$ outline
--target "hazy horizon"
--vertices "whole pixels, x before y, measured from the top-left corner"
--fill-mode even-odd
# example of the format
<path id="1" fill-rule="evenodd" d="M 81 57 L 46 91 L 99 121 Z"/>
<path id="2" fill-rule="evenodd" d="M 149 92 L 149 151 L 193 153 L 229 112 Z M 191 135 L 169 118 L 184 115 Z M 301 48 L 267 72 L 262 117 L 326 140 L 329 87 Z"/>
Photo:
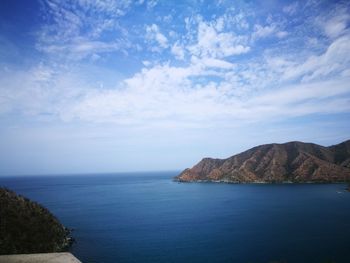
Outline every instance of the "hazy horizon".
<path id="1" fill-rule="evenodd" d="M 121 173 L 139 171 L 179 171 L 192 166 L 204 157 L 225 158 L 262 144 L 294 141 L 313 142 L 327 147 L 350 139 L 350 3 L 346 1 L 226 1 L 181 1 L 141 0 L 137 1 L 49 0 L 17 1 L 3 0 L 0 6 L 0 175 L 47 175 L 94 173 Z"/>
<path id="2" fill-rule="evenodd" d="M 163 175 L 163 173 L 173 173 L 175 172 L 179 174 L 184 170 L 188 168 L 192 168 L 195 165 L 201 160 L 205 158 L 217 158 L 214 156 L 204 156 L 198 160 L 194 163 L 187 167 L 184 167 L 180 169 L 170 169 L 148 170 L 138 170 L 112 171 L 93 171 L 89 170 L 77 172 L 73 172 L 55 173 L 54 172 L 48 173 L 40 173 L 30 174 L 26 173 L 8 174 L 0 174 L 0 177 L 35 177 L 48 176 L 52 177 L 59 176 L 84 176 L 107 175 L 133 175 L 148 174 L 153 175 L 158 174 Z M 219 159 L 225 159 L 230 157 L 234 155 L 242 153 L 243 152 L 238 152 Z M 326 147 L 333 146 L 334 144 L 330 145 L 321 145 Z M 252 149 L 250 148 L 245 150 Z M 309 142 L 304 142 L 307 143 Z M 260 145 L 255 145 L 258 146 Z"/>

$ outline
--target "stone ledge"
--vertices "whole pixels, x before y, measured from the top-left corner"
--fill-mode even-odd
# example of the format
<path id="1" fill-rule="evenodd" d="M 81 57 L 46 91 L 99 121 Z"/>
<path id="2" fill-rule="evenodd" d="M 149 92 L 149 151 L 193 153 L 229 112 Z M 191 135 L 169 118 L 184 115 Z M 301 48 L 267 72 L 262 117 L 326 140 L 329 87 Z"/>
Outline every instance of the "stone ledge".
<path id="1" fill-rule="evenodd" d="M 6 255 L 0 255 L 0 263 L 82 263 L 70 253 L 66 252 L 63 253 L 48 253 L 32 254 L 28 254 Z"/>

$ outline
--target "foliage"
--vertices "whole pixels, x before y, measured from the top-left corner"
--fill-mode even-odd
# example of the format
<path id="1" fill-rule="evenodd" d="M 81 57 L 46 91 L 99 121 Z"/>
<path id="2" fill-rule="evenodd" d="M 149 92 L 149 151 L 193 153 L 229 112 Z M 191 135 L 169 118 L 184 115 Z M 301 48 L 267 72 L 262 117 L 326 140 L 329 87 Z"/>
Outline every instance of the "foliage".
<path id="1" fill-rule="evenodd" d="M 64 227 L 48 210 L 39 204 L 19 195 L 12 191 L 4 188 L 0 188 L 0 254 L 40 253 L 51 252 L 57 252 L 66 250 L 70 244 L 69 230 Z"/>

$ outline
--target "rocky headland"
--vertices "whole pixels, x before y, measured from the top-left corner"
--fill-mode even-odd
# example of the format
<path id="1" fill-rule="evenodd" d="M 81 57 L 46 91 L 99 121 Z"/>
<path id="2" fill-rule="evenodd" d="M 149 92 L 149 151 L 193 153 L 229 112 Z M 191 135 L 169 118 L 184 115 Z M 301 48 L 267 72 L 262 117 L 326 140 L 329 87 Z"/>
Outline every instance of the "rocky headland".
<path id="1" fill-rule="evenodd" d="M 41 205 L 26 198 L 6 188 L 0 188 L 0 255 L 9 254 L 45 253 L 66 251 L 73 241 L 73 239 L 69 236 L 70 231 L 61 224 L 56 217 L 51 214 L 48 210 Z"/>
<path id="2" fill-rule="evenodd" d="M 280 183 L 287 182 L 291 183 L 316 182 L 322 183 L 343 182 L 350 182 L 350 140 L 338 144 L 327 147 L 311 143 L 305 143 L 296 141 L 280 144 L 271 144 L 261 145 L 225 159 L 204 158 L 197 164 L 191 168 L 185 169 L 182 173 L 175 177 L 175 181 L 186 182 L 216 182 L 239 183 Z"/>

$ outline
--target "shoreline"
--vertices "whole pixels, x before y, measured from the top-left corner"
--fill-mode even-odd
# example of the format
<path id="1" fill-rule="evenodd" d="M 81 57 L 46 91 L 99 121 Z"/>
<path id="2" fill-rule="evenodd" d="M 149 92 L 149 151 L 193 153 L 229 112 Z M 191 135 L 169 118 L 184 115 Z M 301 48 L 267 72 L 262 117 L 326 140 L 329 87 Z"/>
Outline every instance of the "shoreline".
<path id="1" fill-rule="evenodd" d="M 346 181 L 336 181 L 332 182 L 326 181 L 302 181 L 298 182 L 292 181 L 282 181 L 272 182 L 262 181 L 242 182 L 238 181 L 218 180 L 201 180 L 203 179 L 197 180 L 192 180 L 188 181 L 175 178 L 171 181 L 179 183 L 204 183 L 225 184 L 252 184 L 256 185 L 261 184 L 271 184 L 269 185 L 275 184 L 273 185 L 282 184 L 284 185 L 289 184 L 293 185 L 292 184 L 296 185 L 303 184 L 348 184 L 348 182 Z M 346 190 L 350 191 L 350 186 L 345 188 L 347 189 Z"/>

